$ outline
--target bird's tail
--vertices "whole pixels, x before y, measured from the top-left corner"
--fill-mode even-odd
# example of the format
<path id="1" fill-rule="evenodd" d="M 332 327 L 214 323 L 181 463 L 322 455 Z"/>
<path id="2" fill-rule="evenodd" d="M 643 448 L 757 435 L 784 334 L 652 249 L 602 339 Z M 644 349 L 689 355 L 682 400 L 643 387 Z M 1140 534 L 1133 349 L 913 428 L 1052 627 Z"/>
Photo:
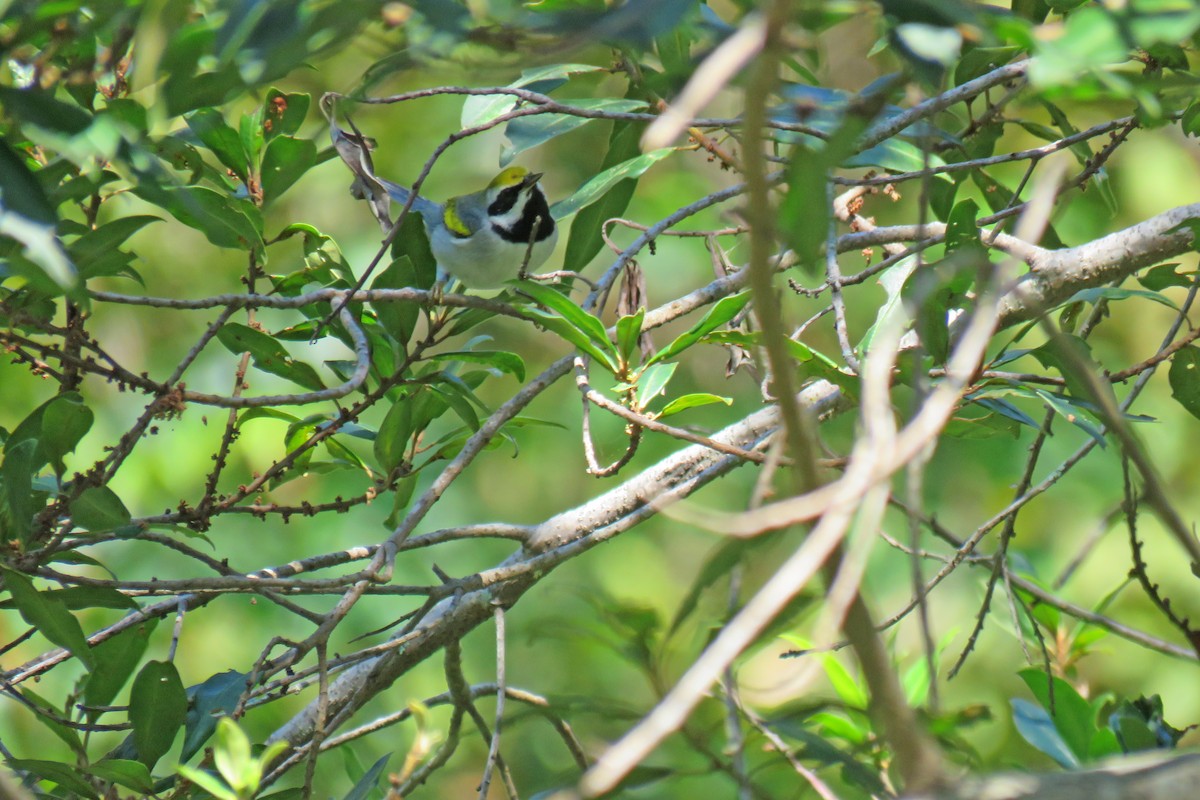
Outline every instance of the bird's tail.
<path id="1" fill-rule="evenodd" d="M 413 201 L 412 210 L 417 212 L 429 223 L 433 223 L 441 217 L 443 210 L 441 206 L 419 195 Z M 393 200 L 403 206 L 407 201 L 412 191 L 407 187 L 376 176 L 375 177 Z"/>

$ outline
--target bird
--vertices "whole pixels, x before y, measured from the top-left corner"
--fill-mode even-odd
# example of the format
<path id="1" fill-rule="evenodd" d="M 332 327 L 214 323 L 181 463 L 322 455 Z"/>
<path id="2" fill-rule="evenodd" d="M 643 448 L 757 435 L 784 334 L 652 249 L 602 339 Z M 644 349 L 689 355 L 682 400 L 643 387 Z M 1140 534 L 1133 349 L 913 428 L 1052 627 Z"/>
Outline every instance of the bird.
<path id="1" fill-rule="evenodd" d="M 558 231 L 539 183 L 543 173 L 534 173 L 521 166 L 503 168 L 482 191 L 450 198 L 442 205 L 417 195 L 410 207 L 423 218 L 431 249 L 439 267 L 439 282 L 444 284 L 447 273 L 468 287 L 479 289 L 499 289 L 507 279 L 525 276 L 547 260 L 555 247 Z M 375 176 L 391 198 L 401 204 L 407 203 L 411 192 L 409 188 Z"/>

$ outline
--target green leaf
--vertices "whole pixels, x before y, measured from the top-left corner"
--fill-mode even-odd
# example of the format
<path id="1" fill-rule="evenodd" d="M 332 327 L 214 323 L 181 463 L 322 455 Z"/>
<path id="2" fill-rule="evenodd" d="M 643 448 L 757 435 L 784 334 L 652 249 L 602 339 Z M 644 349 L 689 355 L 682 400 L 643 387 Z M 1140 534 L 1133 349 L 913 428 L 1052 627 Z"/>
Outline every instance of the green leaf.
<path id="1" fill-rule="evenodd" d="M 857 710 L 866 710 L 868 706 L 867 693 L 836 656 L 831 653 L 821 654 L 821 662 L 827 677 L 837 695 L 847 707 Z"/>
<path id="2" fill-rule="evenodd" d="M 427 232 L 419 214 L 409 213 L 402 222 L 400 230 L 393 243 L 392 252 L 394 258 L 408 257 L 412 262 L 415 279 L 409 285 L 423 289 L 430 289 L 437 280 L 437 264 L 430 248 Z M 464 309 L 463 314 L 478 310 L 472 309 Z"/>
<path id="3" fill-rule="evenodd" d="M 26 439 L 6 448 L 4 460 L 0 464 L 0 487 L 3 491 L 3 498 L 7 503 L 0 502 L 0 511 L 8 511 L 6 515 L 0 517 L 0 522 L 11 524 L 11 534 L 22 542 L 27 541 L 31 532 L 33 517 L 39 505 L 33 486 L 33 479 L 37 469 L 35 460 L 38 444 L 37 439 Z"/>
<path id="4" fill-rule="evenodd" d="M 233 719 L 227 716 L 221 718 L 217 723 L 215 748 L 213 748 L 214 766 L 230 786 L 248 789 L 250 795 L 257 788 L 258 778 L 249 739 Z"/>
<path id="5" fill-rule="evenodd" d="M 983 250 L 980 232 L 976 222 L 979 210 L 978 205 L 973 199 L 966 199 L 955 204 L 951 210 L 947 223 L 945 242 L 947 253 L 964 249 L 971 251 Z"/>
<path id="6" fill-rule="evenodd" d="M 1200 135 L 1200 100 L 1192 100 L 1183 113 L 1180 122 L 1182 131 L 1188 136 L 1196 137 Z"/>
<path id="7" fill-rule="evenodd" d="M 515 118 L 506 125 L 505 132 L 509 142 L 501 151 L 500 166 L 506 166 L 519 154 L 596 120 L 592 118 L 565 114 L 540 114 Z M 644 110 L 647 105 L 645 101 L 625 98 L 587 98 L 561 101 L 564 105 L 607 113 L 618 113 Z"/>
<path id="8" fill-rule="evenodd" d="M 1102 300 L 1117 301 L 1132 298 L 1141 298 L 1151 300 L 1174 310 L 1179 311 L 1178 306 L 1168 298 L 1156 291 L 1151 291 L 1132 289 L 1124 289 L 1117 287 L 1094 287 L 1080 290 L 1056 307 L 1069 305 L 1076 302 L 1083 302 L 1095 304 Z"/>
<path id="9" fill-rule="evenodd" d="M 162 187 L 155 185 L 152 177 L 140 182 L 132 191 L 141 198 L 164 209 L 181 222 L 200 231 L 216 246 L 242 250 L 261 250 L 264 246 L 262 235 L 262 219 L 259 210 L 247 200 L 232 197 L 202 186 Z"/>
<path id="10" fill-rule="evenodd" d="M 210 169 L 197 149 L 190 144 L 174 136 L 167 136 L 150 143 L 150 150 L 175 170 L 188 172 L 186 183 L 190 185 L 197 183 L 204 175 Z"/>
<path id="11" fill-rule="evenodd" d="M 405 461 L 410 439 L 415 431 L 413 411 L 415 395 L 402 398 L 392 405 L 380 426 L 374 445 L 375 458 L 384 472 L 389 474 Z"/>
<path id="12" fill-rule="evenodd" d="M 273 202 L 314 166 L 317 161 L 317 146 L 310 140 L 282 136 L 273 139 L 268 143 L 263 158 L 261 170 L 261 179 L 264 202 Z"/>
<path id="13" fill-rule="evenodd" d="M 29 125 L 46 132 L 55 134 L 64 139 L 69 139 L 84 133 L 92 123 L 93 116 L 77 105 L 56 99 L 51 93 L 37 89 L 16 89 L 8 87 L 0 87 L 0 103 L 9 115 L 21 122 L 22 126 Z"/>
<path id="14" fill-rule="evenodd" d="M 622 181 L 639 177 L 653 165 L 675 152 L 674 148 L 662 148 L 630 159 L 602 171 L 591 178 L 569 197 L 553 205 L 551 209 L 551 216 L 556 220 L 565 219 L 591 203 L 595 202 L 616 185 Z"/>
<path id="15" fill-rule="evenodd" d="M 200 684 L 188 687 L 187 694 L 191 701 L 186 720 L 184 740 L 181 749 L 180 762 L 187 762 L 201 749 L 216 729 L 217 719 L 234 711 L 242 694 L 246 689 L 247 674 L 229 670 L 211 676 Z"/>
<path id="16" fill-rule="evenodd" d="M 1080 763 L 1078 759 L 1068 746 L 1056 728 L 1049 714 L 1042 708 L 1020 698 L 1014 698 L 1010 700 L 1012 707 L 1014 724 L 1021 736 L 1031 745 L 1054 760 L 1061 766 L 1068 769 L 1078 767 Z"/>
<path id="17" fill-rule="evenodd" d="M 892 138 L 847 158 L 840 165 L 847 168 L 874 166 L 893 172 L 911 172 L 926 168 L 926 156 L 921 149 L 910 143 L 900 139 Z M 938 167 L 946 165 L 944 160 L 934 154 L 928 154 L 928 167 Z M 945 181 L 951 180 L 940 173 L 937 177 Z"/>
<path id="18" fill-rule="evenodd" d="M 85 271 L 88 261 L 98 258 L 119 247 L 132 235 L 150 223 L 163 221 L 160 217 L 149 215 L 130 215 L 114 220 L 86 233 L 68 246 L 67 252 Z"/>
<path id="19" fill-rule="evenodd" d="M 1061 738 L 1070 750 L 1077 763 L 1087 757 L 1091 739 L 1097 729 L 1090 705 L 1069 683 L 1059 677 L 1048 677 L 1044 671 L 1027 667 L 1018 673 L 1028 688 L 1048 714 Z M 1053 703 L 1051 703 L 1050 682 L 1053 681 Z"/>
<path id="20" fill-rule="evenodd" d="M 1171 359 L 1171 364 L 1168 376 L 1173 398 L 1189 413 L 1200 419 L 1200 348 L 1188 346 L 1174 353 Z"/>
<path id="21" fill-rule="evenodd" d="M 563 84 L 572 75 L 592 73 L 603 71 L 602 67 L 585 64 L 555 64 L 523 71 L 521 77 L 509 84 L 507 88 L 520 88 L 545 94 Z M 509 95 L 480 95 L 468 97 L 464 103 L 460 122 L 463 129 L 470 128 L 488 123 L 514 109 L 519 101 L 516 97 Z"/>
<path id="22" fill-rule="evenodd" d="M 230 788 L 217 777 L 205 771 L 182 764 L 177 767 L 178 773 L 187 781 L 194 784 L 207 793 L 218 800 L 241 800 L 238 793 Z"/>
<path id="23" fill-rule="evenodd" d="M 1020 48 L 1009 46 L 999 47 L 974 47 L 964 53 L 954 70 L 954 85 L 958 86 L 983 75 L 1009 62 L 1021 52 Z"/>
<path id="24" fill-rule="evenodd" d="M 305 119 L 311 102 L 309 94 L 299 93 L 285 93 L 276 88 L 270 88 L 263 105 L 263 126 L 265 139 L 269 142 L 275 136 L 295 136 Z"/>
<path id="25" fill-rule="evenodd" d="M 636 409 L 644 409 L 663 391 L 679 365 L 675 362 L 668 363 L 655 363 L 645 368 L 638 379 L 635 405 Z"/>
<path id="26" fill-rule="evenodd" d="M 477 364 L 485 366 L 513 376 L 519 381 L 524 381 L 526 372 L 525 364 L 522 358 L 515 353 L 504 351 L 483 351 L 461 350 L 433 354 L 429 359 L 433 362 L 446 361 Z"/>
<path id="27" fill-rule="evenodd" d="M 571 225 L 564 256 L 564 268 L 578 271 L 588 264 L 604 246 L 602 235 L 602 228 L 607 220 L 622 215 L 625 211 L 637 185 L 636 179 L 627 178 L 614 185 L 590 204 L 580 209 Z M 601 171 L 617 166 L 640 155 L 640 136 L 645 127 L 632 123 L 614 122 L 607 150 L 601 165 Z"/>
<path id="28" fill-rule="evenodd" d="M 1100 447 L 1106 447 L 1106 442 L 1103 433 L 1092 421 L 1086 410 L 1077 403 L 1067 397 L 1056 395 L 1036 387 L 1031 387 L 1034 394 L 1041 399 L 1052 410 L 1073 425 L 1086 433 L 1095 440 Z"/>
<path id="29" fill-rule="evenodd" d="M 31 775 L 57 784 L 60 790 L 93 800 L 98 800 L 100 796 L 90 783 L 84 779 L 74 764 L 57 761 L 34 759 L 6 759 L 5 764 L 8 769 Z"/>
<path id="30" fill-rule="evenodd" d="M 151 635 L 158 623 L 158 619 L 148 619 L 97 644 L 92 648 L 95 664 L 84 685 L 84 698 L 86 706 L 94 708 L 110 705 L 120 690 L 128 681 L 147 648 Z M 89 712 L 89 716 L 93 718 L 100 712 Z"/>
<path id="31" fill-rule="evenodd" d="M 552 288 L 532 283 L 522 284 L 522 291 L 549 309 L 553 316 L 532 308 L 522 309 L 527 318 L 546 326 L 581 349 L 598 358 L 614 373 L 618 370 L 618 361 L 616 351 L 601 321 L 572 302 L 569 298 Z M 554 323 L 556 319 L 561 321 L 561 325 Z"/>
<path id="32" fill-rule="evenodd" d="M 5 584 L 22 618 L 51 642 L 69 651 L 90 670 L 94 663 L 94 657 L 79 623 L 67 609 L 62 601 L 44 592 L 37 591 L 30 580 L 22 574 L 1 565 Z"/>
<path id="33" fill-rule="evenodd" d="M 407 345 L 416 326 L 420 313 L 420 305 L 410 302 L 384 302 L 372 301 L 371 305 L 382 327 L 394 341 L 402 346 Z M 417 282 L 412 260 L 408 255 L 400 255 L 388 267 L 377 275 L 371 286 L 372 289 L 398 289 L 413 286 Z"/>
<path id="34" fill-rule="evenodd" d="M 137 761 L 121 759 L 105 759 L 82 767 L 84 771 L 102 780 L 122 786 L 144 795 L 152 795 L 155 790 L 155 782 L 148 768 L 142 763 Z"/>
<path id="35" fill-rule="evenodd" d="M 217 334 L 218 340 L 234 354 L 249 352 L 256 367 L 272 374 L 288 379 L 310 390 L 317 391 L 326 388 L 319 376 L 311 366 L 303 362 L 295 361 L 287 351 L 276 339 L 265 333 L 238 323 L 226 323 Z"/>
<path id="36" fill-rule="evenodd" d="M 661 349 L 648 360 L 646 364 L 652 364 L 675 356 L 698 342 L 707 334 L 729 322 L 741 312 L 751 299 L 751 293 L 747 291 L 725 297 L 716 303 L 701 320 L 686 332 L 678 337 L 665 348 Z"/>
<path id="37" fill-rule="evenodd" d="M 1113 15 L 1104 8 L 1089 6 L 1075 11 L 1066 17 L 1061 35 L 1052 39 L 1040 40 L 1036 58 L 1031 61 L 1029 77 L 1034 86 L 1043 87 L 1076 84 L 1084 73 L 1126 61 L 1130 50 Z"/>
<path id="38" fill-rule="evenodd" d="M 33 691 L 28 686 L 11 689 L 13 694 L 21 697 L 25 706 L 34 712 L 37 722 L 70 748 L 71 752 L 84 759 L 87 757 L 87 748 L 77 730 L 63 723 L 70 715 Z M 64 699 L 69 703 L 71 699 Z"/>
<path id="39" fill-rule="evenodd" d="M 47 198 L 40 182 L 29 169 L 23 159 L 4 141 L 0 141 L 0 201 L 6 211 L 17 214 L 34 224 L 53 229 L 57 222 L 57 215 L 54 207 Z"/>
<path id="40" fill-rule="evenodd" d="M 692 393 L 671 400 L 656 417 L 662 418 L 693 408 L 709 405 L 722 403 L 728 406 L 732 405 L 732 398 L 706 393 Z"/>
<path id="41" fill-rule="evenodd" d="M 95 486 L 86 489 L 70 503 L 70 513 L 75 524 L 93 533 L 112 530 L 127 524 L 131 521 L 131 515 L 118 496 L 106 486 Z"/>
<path id="42" fill-rule="evenodd" d="M 202 108 L 184 116 L 184 120 L 188 126 L 208 149 L 213 152 L 220 162 L 245 182 L 250 172 L 250 156 L 246 149 L 238 132 L 228 125 L 220 111 L 214 108 Z"/>
<path id="43" fill-rule="evenodd" d="M 133 683 L 130 700 L 129 718 L 133 728 L 133 741 L 140 761 L 151 769 L 170 748 L 179 730 L 185 722 L 188 702 L 186 693 L 175 666 L 169 661 L 150 661 L 139 672 Z"/>
<path id="44" fill-rule="evenodd" d="M 48 284 L 68 291 L 78 284 L 75 269 L 60 245 L 56 229 L 57 216 L 40 184 L 23 162 L 6 142 L 0 141 L 0 213 L 0 235 L 8 236 L 20 243 L 25 256 L 39 271 Z"/>
<path id="45" fill-rule="evenodd" d="M 370 769 L 366 770 L 342 800 L 368 800 L 376 788 L 392 754 L 387 752 L 375 762 Z M 348 754 L 352 752 L 350 748 L 343 748 L 343 752 Z"/>
<path id="46" fill-rule="evenodd" d="M 639 308 L 635 314 L 623 316 L 618 320 L 615 327 L 618 351 L 623 363 L 627 364 L 631 363 L 634 353 L 637 351 L 646 310 L 644 306 Z"/>

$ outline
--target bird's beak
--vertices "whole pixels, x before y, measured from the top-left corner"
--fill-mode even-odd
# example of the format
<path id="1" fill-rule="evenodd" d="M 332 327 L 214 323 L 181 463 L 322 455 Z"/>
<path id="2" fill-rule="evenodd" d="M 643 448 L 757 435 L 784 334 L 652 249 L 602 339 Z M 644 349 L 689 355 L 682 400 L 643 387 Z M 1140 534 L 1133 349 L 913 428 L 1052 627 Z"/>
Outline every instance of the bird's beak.
<path id="1" fill-rule="evenodd" d="M 544 173 L 531 173 L 526 175 L 522 182 L 523 188 L 530 188 L 537 184 Z"/>

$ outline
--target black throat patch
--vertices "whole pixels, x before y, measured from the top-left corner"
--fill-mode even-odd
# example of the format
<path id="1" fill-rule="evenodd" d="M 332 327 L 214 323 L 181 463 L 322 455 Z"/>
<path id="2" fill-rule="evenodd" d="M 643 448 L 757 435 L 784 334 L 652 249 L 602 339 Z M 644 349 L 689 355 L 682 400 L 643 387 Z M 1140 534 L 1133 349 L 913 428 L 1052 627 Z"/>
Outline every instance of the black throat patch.
<path id="1" fill-rule="evenodd" d="M 535 192 L 529 199 L 519 220 L 512 227 L 504 227 L 493 223 L 493 230 L 506 241 L 527 244 L 531 241 L 540 242 L 551 236 L 554 231 L 554 224 L 547 201 L 541 192 Z M 519 195 L 519 187 L 511 187 L 502 191 L 497 198 L 489 207 L 489 214 L 497 215 L 502 214 L 512 209 Z"/>

